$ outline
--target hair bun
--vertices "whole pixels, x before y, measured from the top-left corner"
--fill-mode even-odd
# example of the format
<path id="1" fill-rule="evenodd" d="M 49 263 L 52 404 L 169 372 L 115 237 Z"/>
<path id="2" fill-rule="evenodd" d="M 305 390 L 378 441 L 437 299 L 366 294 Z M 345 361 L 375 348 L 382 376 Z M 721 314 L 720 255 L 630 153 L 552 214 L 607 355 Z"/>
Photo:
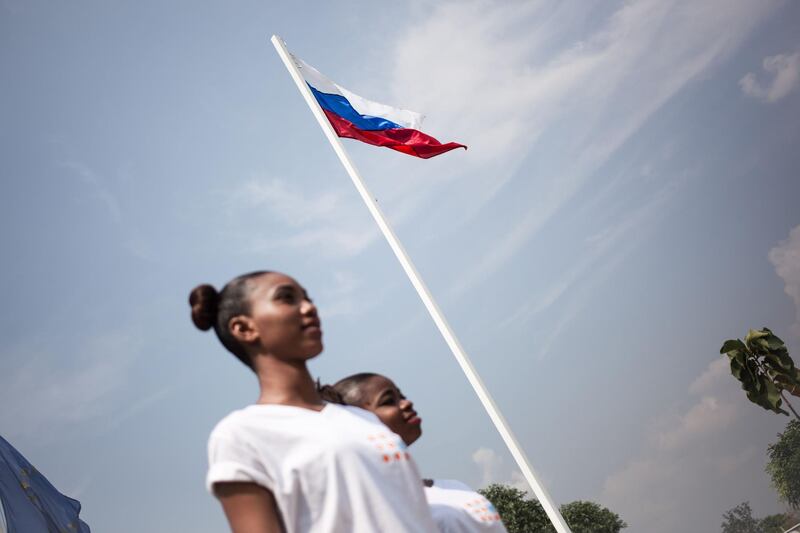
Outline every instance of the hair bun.
<path id="1" fill-rule="evenodd" d="M 203 331 L 211 329 L 216 322 L 218 309 L 219 298 L 219 294 L 215 288 L 208 284 L 203 284 L 194 288 L 191 292 L 189 297 L 189 301 L 191 308 L 191 315 L 192 321 L 197 328 Z"/>

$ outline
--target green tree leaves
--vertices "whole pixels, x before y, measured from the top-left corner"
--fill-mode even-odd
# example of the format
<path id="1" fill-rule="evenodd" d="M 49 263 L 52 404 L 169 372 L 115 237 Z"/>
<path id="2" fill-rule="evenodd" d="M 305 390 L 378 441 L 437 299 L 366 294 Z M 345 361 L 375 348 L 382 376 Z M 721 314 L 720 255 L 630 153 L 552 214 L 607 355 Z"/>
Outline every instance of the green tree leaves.
<path id="1" fill-rule="evenodd" d="M 769 458 L 766 469 L 771 478 L 773 485 L 781 499 L 796 509 L 800 508 L 800 422 L 792 419 L 787 425 L 783 433 L 778 434 L 778 441 L 768 446 L 767 454 Z"/>
<path id="2" fill-rule="evenodd" d="M 789 414 L 781 407 L 785 404 L 797 418 L 788 423 L 783 434 L 778 434 L 779 440 L 768 447 L 769 460 L 766 469 L 780 498 L 795 509 L 800 508 L 800 417 L 784 393 L 800 396 L 800 370 L 795 365 L 784 342 L 769 329 L 765 327 L 759 330 L 749 330 L 743 341 L 738 339 L 725 340 L 719 352 L 729 357 L 731 373 L 741 384 L 749 400 L 765 409 L 778 413 Z M 780 531 L 780 515 L 769 516 L 760 522 L 754 519 L 747 501 L 724 513 L 723 533 L 755 533 Z"/>
<path id="3" fill-rule="evenodd" d="M 727 355 L 730 361 L 731 374 L 741 383 L 749 400 L 767 410 L 788 415 L 789 413 L 782 408 L 783 403 L 782 390 L 800 397 L 800 370 L 794 364 L 783 341 L 765 327 L 760 330 L 750 330 L 743 341 L 736 339 L 725 340 L 719 353 Z"/>
<path id="4" fill-rule="evenodd" d="M 560 507 L 561 512 L 573 533 L 617 533 L 628 525 L 615 513 L 603 507 L 596 503 L 587 501 L 576 501 L 564 505 Z"/>
<path id="5" fill-rule="evenodd" d="M 530 533 L 555 531 L 540 503 L 536 500 L 526 498 L 526 492 L 503 484 L 492 484 L 478 492 L 488 499 L 495 507 L 500 515 L 506 528 L 509 533 Z"/>
<path id="6" fill-rule="evenodd" d="M 753 517 L 751 508 L 749 502 L 744 502 L 723 514 L 722 533 L 763 533 L 758 520 Z"/>
<path id="7" fill-rule="evenodd" d="M 722 533 L 782 533 L 791 525 L 793 518 L 791 514 L 778 514 L 770 515 L 761 519 L 753 517 L 752 511 L 749 502 L 743 502 L 723 514 Z"/>
<path id="8" fill-rule="evenodd" d="M 477 492 L 485 496 L 497 509 L 509 533 L 554 533 L 555 531 L 540 503 L 536 500 L 527 498 L 525 492 L 515 488 L 499 484 L 493 484 Z M 574 533 L 618 533 L 628 525 L 615 513 L 593 502 L 585 501 L 576 501 L 559 507 L 562 515 Z"/>

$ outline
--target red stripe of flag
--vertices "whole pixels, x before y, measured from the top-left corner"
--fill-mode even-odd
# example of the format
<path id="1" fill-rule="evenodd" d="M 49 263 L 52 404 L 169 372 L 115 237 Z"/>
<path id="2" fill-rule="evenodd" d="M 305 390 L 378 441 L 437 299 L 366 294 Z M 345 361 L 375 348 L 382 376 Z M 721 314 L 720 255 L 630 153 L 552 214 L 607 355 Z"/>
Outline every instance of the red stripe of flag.
<path id="1" fill-rule="evenodd" d="M 362 130 L 353 125 L 353 123 L 327 110 L 323 110 L 338 136 L 358 140 L 373 145 L 386 147 L 403 153 L 425 159 L 430 158 L 457 148 L 468 149 L 465 145 L 452 142 L 442 144 L 436 139 L 417 130 L 404 128 L 398 129 L 374 130 Z"/>

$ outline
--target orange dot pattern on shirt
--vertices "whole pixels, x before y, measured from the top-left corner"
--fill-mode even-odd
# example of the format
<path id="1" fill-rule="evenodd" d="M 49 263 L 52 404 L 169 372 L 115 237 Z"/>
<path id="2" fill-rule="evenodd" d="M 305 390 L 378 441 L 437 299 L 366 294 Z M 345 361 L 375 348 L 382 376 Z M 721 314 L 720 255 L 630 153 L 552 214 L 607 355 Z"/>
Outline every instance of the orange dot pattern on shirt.
<path id="1" fill-rule="evenodd" d="M 367 436 L 368 441 L 370 442 L 378 453 L 383 463 L 389 463 L 406 460 L 410 460 L 410 455 L 406 450 L 406 444 L 396 435 L 385 433 L 372 434 Z"/>
<path id="2" fill-rule="evenodd" d="M 495 507 L 485 498 L 481 497 L 482 498 L 476 498 L 465 503 L 464 505 L 473 518 L 481 522 L 497 522 L 501 520 L 501 518 Z"/>

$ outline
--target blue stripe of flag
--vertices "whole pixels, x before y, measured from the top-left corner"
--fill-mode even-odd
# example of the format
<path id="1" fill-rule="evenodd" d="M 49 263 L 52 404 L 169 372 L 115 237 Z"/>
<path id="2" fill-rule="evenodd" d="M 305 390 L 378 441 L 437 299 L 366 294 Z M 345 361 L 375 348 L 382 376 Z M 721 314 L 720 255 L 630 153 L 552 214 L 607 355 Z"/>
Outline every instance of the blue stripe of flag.
<path id="1" fill-rule="evenodd" d="M 403 127 L 385 118 L 359 114 L 345 97 L 340 95 L 325 93 L 319 91 L 309 84 L 311 90 L 321 107 L 326 110 L 332 112 L 350 122 L 360 129 L 370 131 L 378 131 L 390 129 L 402 129 Z"/>

